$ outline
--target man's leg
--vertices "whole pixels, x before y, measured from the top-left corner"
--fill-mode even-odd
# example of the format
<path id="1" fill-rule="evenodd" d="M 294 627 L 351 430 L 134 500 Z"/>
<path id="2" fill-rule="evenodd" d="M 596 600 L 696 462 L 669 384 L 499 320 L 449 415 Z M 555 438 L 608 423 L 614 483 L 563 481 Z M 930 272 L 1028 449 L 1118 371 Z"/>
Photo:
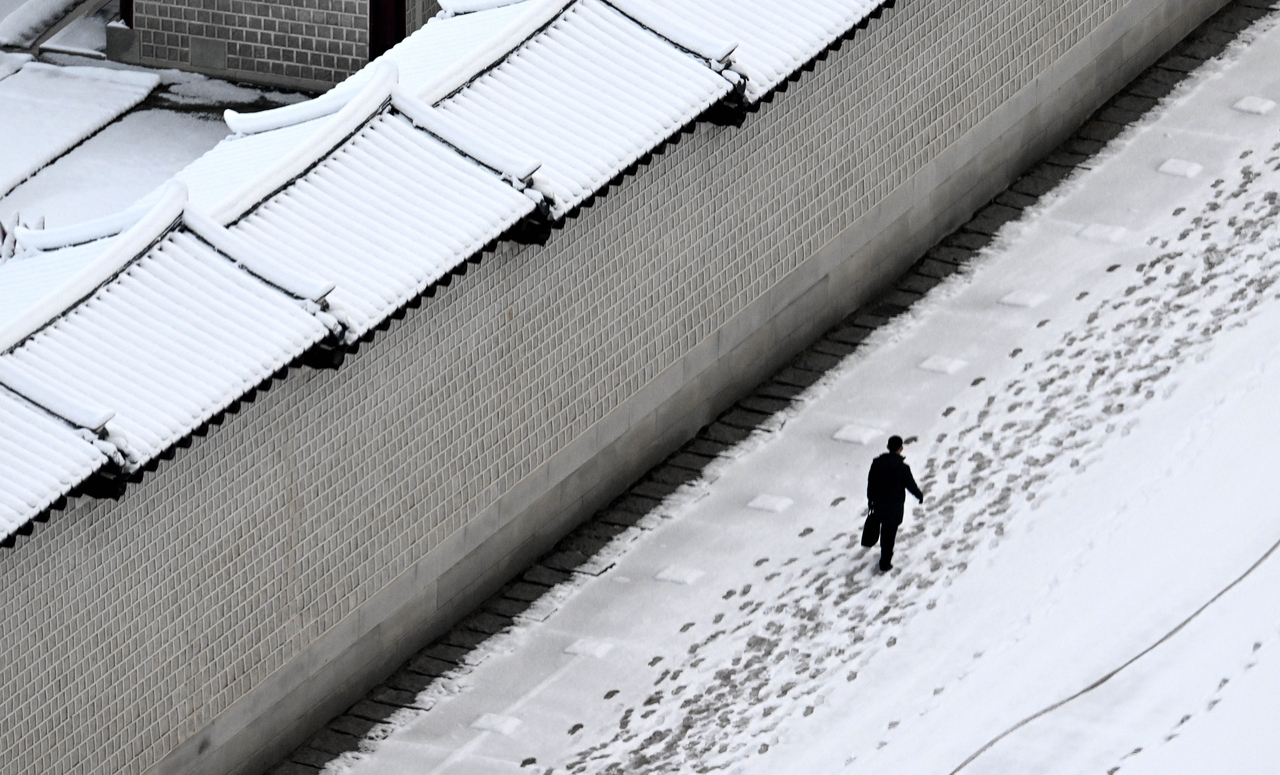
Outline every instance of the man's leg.
<path id="1" fill-rule="evenodd" d="M 895 522 L 883 522 L 881 526 L 880 542 L 882 551 L 879 566 L 882 571 L 889 571 L 892 567 L 892 559 L 895 540 L 899 523 Z"/>

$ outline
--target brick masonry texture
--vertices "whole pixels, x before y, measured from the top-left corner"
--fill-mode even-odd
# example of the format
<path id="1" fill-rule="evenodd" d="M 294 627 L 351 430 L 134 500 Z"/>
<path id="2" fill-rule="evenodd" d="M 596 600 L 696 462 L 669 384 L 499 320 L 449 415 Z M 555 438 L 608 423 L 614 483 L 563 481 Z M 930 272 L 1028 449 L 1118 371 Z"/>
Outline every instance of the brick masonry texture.
<path id="1" fill-rule="evenodd" d="M 145 0 L 135 3 L 134 22 L 142 64 L 157 66 L 179 66 L 215 71 L 227 78 L 318 86 L 336 84 L 365 65 L 369 58 L 369 0 L 165 0 L 161 2 Z"/>
<path id="2" fill-rule="evenodd" d="M 81 499 L 0 556 L 0 605 L 6 625 L 0 636 L 0 773 L 142 773 L 178 747 L 202 739 L 209 725 L 267 680 L 291 671 L 317 671 L 306 651 L 363 612 L 373 597 L 461 532 L 500 530 L 478 519 L 573 442 L 650 416 L 627 419 L 629 402 L 796 271 L 1114 14 L 1138 0 L 1032 3 L 1025 0 L 899 0 L 899 4 L 734 128 L 703 122 L 584 209 L 542 247 L 502 243 L 479 264 L 363 346 L 336 371 L 291 370 L 125 492 L 119 501 Z M 856 271 L 896 277 L 915 257 L 887 256 Z M 230 14 L 249 7 L 264 21 L 291 7 L 220 1 Z M 1203 3 L 1203 17 L 1222 3 Z M 866 299 L 849 297 L 846 312 Z"/>

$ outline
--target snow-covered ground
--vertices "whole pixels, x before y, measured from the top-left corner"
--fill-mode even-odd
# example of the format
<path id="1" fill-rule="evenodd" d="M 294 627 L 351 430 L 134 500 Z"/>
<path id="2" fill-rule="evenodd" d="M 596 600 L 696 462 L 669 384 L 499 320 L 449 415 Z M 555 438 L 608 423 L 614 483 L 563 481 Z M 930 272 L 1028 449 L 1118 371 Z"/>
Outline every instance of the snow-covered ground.
<path id="1" fill-rule="evenodd" d="M 470 666 L 433 684 L 419 699 L 432 709 L 397 716 L 369 752 L 340 759 L 329 768 L 352 773 L 656 772 L 827 773 L 1271 773 L 1280 761 L 1273 704 L 1280 682 L 1280 522 L 1269 480 L 1280 453 L 1280 224 L 1280 31 L 1271 17 L 1169 99 L 1164 109 L 1132 129 L 1021 222 L 1010 224 L 968 274 L 954 278 L 874 337 L 788 411 L 619 539 L 589 569 L 533 607 L 516 628 L 473 652 Z M 859 548 L 866 470 L 890 433 L 920 436 L 906 453 L 928 497 L 903 526 L 894 572 L 875 572 L 878 551 Z"/>

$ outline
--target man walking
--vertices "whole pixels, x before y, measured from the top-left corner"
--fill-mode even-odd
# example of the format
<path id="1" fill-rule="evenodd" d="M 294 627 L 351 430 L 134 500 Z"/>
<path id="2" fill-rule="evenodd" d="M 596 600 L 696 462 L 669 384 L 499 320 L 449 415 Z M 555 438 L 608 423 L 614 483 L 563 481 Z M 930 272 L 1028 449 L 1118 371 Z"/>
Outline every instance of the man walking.
<path id="1" fill-rule="evenodd" d="M 888 439 L 887 452 L 879 456 L 873 461 L 868 476 L 867 495 L 869 512 L 864 528 L 861 544 L 865 547 L 873 547 L 879 539 L 881 545 L 880 570 L 886 572 L 892 569 L 892 555 L 897 530 L 903 519 L 905 492 L 909 491 L 919 502 L 923 502 L 923 496 L 902 456 L 903 439 L 895 435 Z"/>

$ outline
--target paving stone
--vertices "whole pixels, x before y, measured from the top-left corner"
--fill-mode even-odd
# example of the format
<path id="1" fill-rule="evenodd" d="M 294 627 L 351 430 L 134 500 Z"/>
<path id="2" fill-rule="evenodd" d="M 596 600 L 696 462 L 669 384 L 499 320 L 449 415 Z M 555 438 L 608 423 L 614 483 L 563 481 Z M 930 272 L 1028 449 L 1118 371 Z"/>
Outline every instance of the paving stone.
<path id="1" fill-rule="evenodd" d="M 750 435 L 750 430 L 730 426 L 720 422 L 716 422 L 703 428 L 699 433 L 699 437 L 730 445 L 736 444 Z"/>
<path id="2" fill-rule="evenodd" d="M 768 414 L 735 407 L 720 416 L 716 421 L 741 429 L 752 430 L 758 427 L 763 422 L 768 419 Z"/>
<path id="3" fill-rule="evenodd" d="M 711 457 L 716 457 L 722 455 L 730 446 L 710 439 L 699 438 L 695 437 L 695 439 L 687 443 L 685 449 L 690 452 L 696 454 Z"/>
<path id="4" fill-rule="evenodd" d="M 971 251 L 976 251 L 986 246 L 990 241 L 990 236 L 985 234 L 962 230 L 945 237 L 942 244 L 947 247 L 962 248 Z"/>
<path id="5" fill-rule="evenodd" d="M 678 485 L 663 482 L 659 482 L 648 479 L 632 486 L 631 491 L 636 494 L 658 500 L 665 498 L 677 489 Z"/>
<path id="6" fill-rule="evenodd" d="M 885 316 L 885 315 L 874 314 L 868 310 L 859 310 L 849 322 L 856 326 L 873 330 L 880 328 L 888 322 L 892 315 Z"/>
<path id="7" fill-rule="evenodd" d="M 400 670 L 388 678 L 385 685 L 389 688 L 415 695 L 426 689 L 433 682 L 434 677 L 421 674 L 407 670 Z"/>
<path id="8" fill-rule="evenodd" d="M 379 724 L 374 721 L 348 714 L 339 717 L 331 721 L 328 726 L 331 730 L 360 739 L 369 734 Z"/>
<path id="9" fill-rule="evenodd" d="M 437 642 L 420 653 L 428 657 L 432 657 L 447 663 L 460 664 L 462 659 L 468 650 Z M 506 597 L 515 597 L 509 594 L 509 589 L 504 588 L 502 594 Z"/>
<path id="10" fill-rule="evenodd" d="M 906 311 L 909 305 L 904 305 L 888 303 L 882 303 L 874 306 L 867 310 L 867 314 L 876 318 L 887 321 L 901 314 Z"/>
<path id="11" fill-rule="evenodd" d="M 1126 93 L 1147 97 L 1159 99 L 1169 94 L 1181 79 L 1181 74 L 1165 70 L 1152 69 L 1145 72 L 1126 87 Z"/>
<path id="12" fill-rule="evenodd" d="M 823 376 L 822 372 L 797 368 L 793 366 L 784 369 L 774 377 L 775 380 L 783 383 L 806 388 L 814 383 Z"/>
<path id="13" fill-rule="evenodd" d="M 595 518 L 608 524 L 617 525 L 621 527 L 629 527 L 634 525 L 642 519 L 644 515 L 633 512 L 614 509 L 599 513 Z"/>
<path id="14" fill-rule="evenodd" d="M 941 278 L 918 273 L 913 273 L 900 281 L 899 286 L 920 294 L 926 293 L 941 282 Z"/>
<path id="15" fill-rule="evenodd" d="M 904 310 L 915 304 L 919 299 L 921 294 L 895 287 L 877 299 L 877 308 L 881 306 L 887 305 Z"/>
<path id="16" fill-rule="evenodd" d="M 610 538 L 593 536 L 578 530 L 576 530 L 556 545 L 557 553 L 571 553 L 575 552 L 588 557 L 596 553 L 609 543 Z M 547 563 L 549 568 L 563 570 L 558 565 Z"/>
<path id="17" fill-rule="evenodd" d="M 481 643 L 488 639 L 488 634 L 456 627 L 447 633 L 441 640 L 447 645 L 454 646 L 465 649 L 470 650 Z"/>
<path id="18" fill-rule="evenodd" d="M 1048 178 L 1033 176 L 1024 176 L 1014 183 L 1012 190 L 1038 197 L 1046 194 L 1057 186 L 1057 182 Z"/>
<path id="19" fill-rule="evenodd" d="M 826 372 L 839 364 L 841 359 L 837 357 L 810 350 L 808 350 L 797 357 L 793 362 L 796 368 L 818 372 Z"/>
<path id="20" fill-rule="evenodd" d="M 934 259 L 926 259 L 918 265 L 916 269 L 919 274 L 924 277 L 935 278 L 939 280 L 944 279 L 957 271 L 959 267 L 955 264 L 951 263 L 938 261 Z"/>
<path id="21" fill-rule="evenodd" d="M 526 582 L 516 582 L 505 587 L 502 592 L 503 596 L 511 599 L 525 601 L 534 601 L 538 599 L 548 591 L 548 587 L 541 585 L 533 584 Z M 549 564 L 549 566 L 554 568 L 557 566 Z"/>
<path id="22" fill-rule="evenodd" d="M 1245 30 L 1254 22 L 1267 13 L 1260 9 L 1254 9 L 1238 6 L 1229 8 L 1222 12 L 1211 21 L 1211 25 L 1216 29 L 1223 30 L 1236 34 Z"/>
<path id="23" fill-rule="evenodd" d="M 955 246 L 939 245 L 930 249 L 926 254 L 927 258 L 946 263 L 950 263 L 958 266 L 965 264 L 972 258 L 973 250 Z"/>
<path id="24" fill-rule="evenodd" d="M 1077 133 L 1082 138 L 1104 142 L 1108 142 L 1116 137 L 1124 131 L 1126 125 L 1100 120 L 1093 120 L 1085 124 Z"/>
<path id="25" fill-rule="evenodd" d="M 268 775 L 315 775 L 321 771 L 319 767 L 315 767 L 288 761 L 279 765 L 268 772 Z"/>
<path id="26" fill-rule="evenodd" d="M 667 484 L 678 486 L 698 478 L 698 472 L 676 466 L 668 465 L 664 465 L 651 471 L 648 475 L 655 481 Z"/>
<path id="27" fill-rule="evenodd" d="M 365 699 L 359 701 L 348 711 L 348 715 L 366 719 L 375 722 L 385 722 L 401 708 L 391 705 Z"/>
<path id="28" fill-rule="evenodd" d="M 432 678 L 444 675 L 457 667 L 456 663 L 442 660 L 424 653 L 419 653 L 407 663 L 404 669 Z M 419 691 L 412 689 L 404 689 L 408 691 Z"/>
<path id="29" fill-rule="evenodd" d="M 1021 210 L 998 204 L 991 204 L 981 210 L 964 226 L 965 230 L 977 232 L 982 234 L 993 235 L 1008 222 L 1018 220 L 1022 214 Z"/>
<path id="30" fill-rule="evenodd" d="M 311 737 L 304 746 L 325 753 L 337 755 L 357 750 L 359 740 L 354 736 L 337 732 L 326 727 Z"/>
<path id="31" fill-rule="evenodd" d="M 1086 161 L 1089 157 L 1077 154 L 1073 154 L 1059 148 L 1046 157 L 1045 161 L 1053 164 L 1071 168 L 1075 167 Z M 1030 197 L 1030 201 L 1022 204 L 1012 204 L 1008 205 L 1024 209 L 1039 200 Z M 1014 192 L 1005 191 L 1012 197 L 1027 198 L 1026 195 L 1018 194 Z M 1003 204 L 1009 204 L 1008 202 L 1000 202 Z"/>
<path id="32" fill-rule="evenodd" d="M 569 549 L 568 550 L 558 551 L 544 558 L 542 562 L 550 568 L 565 572 L 571 572 L 585 563 L 590 559 L 590 555 L 580 551 Z M 526 587 L 521 587 L 521 596 L 515 599 L 526 600 L 530 603 L 538 597 L 524 598 L 523 596 L 532 592 Z"/>
<path id="33" fill-rule="evenodd" d="M 715 457 L 699 455 L 687 450 L 683 450 L 667 460 L 667 464 L 700 473 Z M 758 408 L 762 402 L 772 402 L 785 404 L 785 402 L 777 402 L 773 399 L 768 399 L 752 396 L 739 403 L 754 402 L 746 408 L 752 408 L 758 411 L 764 411 Z"/>
<path id="34" fill-rule="evenodd" d="M 842 326 L 827 333 L 827 337 L 836 341 L 851 345 L 857 345 L 864 341 L 874 329 L 858 326 Z"/>
<path id="35" fill-rule="evenodd" d="M 643 496 L 630 491 L 628 494 L 613 503 L 613 508 L 632 512 L 643 515 L 648 513 L 661 503 L 659 499 Z"/>
<path id="36" fill-rule="evenodd" d="M 367 693 L 367 699 L 373 702 L 401 707 L 417 707 L 415 693 L 394 689 L 384 684 Z"/>
<path id="37" fill-rule="evenodd" d="M 1114 102 L 1114 106 L 1119 109 L 1136 112 L 1141 114 L 1153 108 L 1158 104 L 1158 100 L 1134 95 L 1125 94 L 1117 98 Z"/>
<path id="38" fill-rule="evenodd" d="M 1096 119 L 1102 122 L 1109 122 L 1114 124 L 1127 125 L 1131 124 L 1139 120 L 1143 114 L 1139 112 L 1127 110 L 1116 106 L 1109 106 L 1096 113 Z"/>
<path id="39" fill-rule="evenodd" d="M 1056 183 L 1060 182 L 1072 174 L 1075 169 L 1074 165 L 1064 165 L 1052 163 L 1046 159 L 1038 163 L 1027 171 L 1026 175 L 1032 177 L 1041 178 L 1052 181 Z"/>
<path id="40" fill-rule="evenodd" d="M 606 524 L 593 519 L 575 529 L 574 535 L 590 540 L 598 541 L 602 544 L 607 543 L 626 530 L 615 525 Z"/>
<path id="41" fill-rule="evenodd" d="M 481 611 L 470 616 L 460 624 L 466 628 L 492 635 L 503 631 L 512 623 L 509 619 L 487 612 Z M 536 565 L 524 574 L 526 579 L 539 583 L 543 583 L 535 579 L 529 579 L 529 574 L 543 572 L 548 574 L 565 575 L 566 579 L 568 574 L 560 574 L 540 565 Z"/>
<path id="42" fill-rule="evenodd" d="M 1103 148 L 1105 144 L 1095 140 L 1088 140 L 1077 136 L 1073 136 L 1062 146 L 1065 150 L 1071 153 L 1089 156 L 1095 155 Z M 1022 193 L 1028 193 L 1034 196 L 1042 196 L 1044 193 L 1034 193 L 1030 191 L 1026 191 Z"/>
<path id="43" fill-rule="evenodd" d="M 484 603 L 485 608 L 499 615 L 509 617 L 515 617 L 527 610 L 531 604 L 531 601 L 520 601 L 508 598 L 498 597 L 496 598 L 491 598 Z"/>
<path id="44" fill-rule="evenodd" d="M 541 563 L 534 566 L 524 573 L 521 578 L 531 583 L 551 587 L 573 578 L 572 573 L 552 568 Z M 505 628 L 510 623 L 505 623 L 499 626 L 497 618 L 491 616 L 486 620 L 478 623 L 473 629 L 491 634 L 498 632 Z"/>
<path id="45" fill-rule="evenodd" d="M 1177 55 L 1169 56 L 1157 63 L 1157 67 L 1185 74 L 1191 72 L 1203 64 L 1201 60 L 1184 55 L 1179 54 Z"/>
<path id="46" fill-rule="evenodd" d="M 1194 40 L 1188 41 L 1182 51 L 1183 55 L 1204 60 L 1208 60 L 1220 54 L 1234 37 L 1222 33 L 1220 37 L 1197 36 Z"/>
<path id="47" fill-rule="evenodd" d="M 315 749 L 309 746 L 303 746 L 290 753 L 289 758 L 290 762 L 316 768 L 317 769 L 323 768 L 326 764 L 336 758 L 336 755 Z"/>
<path id="48" fill-rule="evenodd" d="M 810 348 L 815 352 L 820 353 L 842 359 L 856 350 L 856 346 L 837 341 L 827 337 L 825 337 L 815 342 Z"/>

